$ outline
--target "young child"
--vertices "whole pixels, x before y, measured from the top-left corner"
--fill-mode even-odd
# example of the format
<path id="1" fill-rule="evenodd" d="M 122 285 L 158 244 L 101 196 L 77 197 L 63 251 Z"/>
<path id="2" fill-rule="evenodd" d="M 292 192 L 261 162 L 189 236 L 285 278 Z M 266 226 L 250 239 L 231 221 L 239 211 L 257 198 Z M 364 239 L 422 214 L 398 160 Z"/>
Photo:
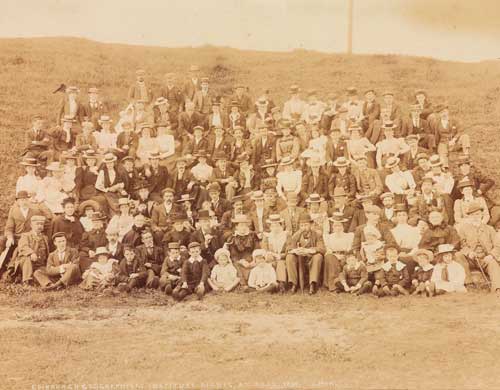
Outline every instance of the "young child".
<path id="1" fill-rule="evenodd" d="M 277 279 L 275 270 L 271 263 L 266 262 L 266 251 L 262 249 L 255 249 L 252 254 L 253 261 L 257 264 L 250 272 L 248 280 L 248 287 L 258 292 L 267 292 L 274 293 L 277 289 Z"/>
<path id="2" fill-rule="evenodd" d="M 387 261 L 382 266 L 383 271 L 379 276 L 380 287 L 383 288 L 378 290 L 378 296 L 390 296 L 388 295 L 396 296 L 400 294 L 409 295 L 409 291 L 407 289 L 410 284 L 410 278 L 408 270 L 405 264 L 399 261 L 399 253 L 397 248 L 393 246 L 386 246 L 385 252 Z"/>
<path id="3" fill-rule="evenodd" d="M 435 283 L 436 295 L 443 294 L 447 292 L 467 292 L 467 291 L 464 285 L 465 277 L 465 271 L 461 264 L 454 261 L 454 247 L 450 244 L 443 244 L 438 246 L 438 261 L 433 270 L 431 281 Z"/>
<path id="4" fill-rule="evenodd" d="M 116 282 L 120 291 L 130 292 L 134 288 L 144 287 L 148 274 L 146 269 L 136 255 L 133 247 L 129 245 L 125 245 L 123 249 L 124 253 L 124 257 L 119 265 L 119 271 L 116 277 Z"/>
<path id="5" fill-rule="evenodd" d="M 368 280 L 362 288 L 372 292 L 375 296 L 379 296 L 379 290 L 381 287 L 380 281 L 383 277 L 383 272 L 382 266 L 385 261 L 385 248 L 386 247 L 382 246 L 375 251 L 375 257 L 374 262 L 366 265 L 367 272 L 368 276 Z"/>
<path id="6" fill-rule="evenodd" d="M 371 284 L 368 280 L 368 273 L 365 265 L 360 261 L 357 258 L 354 254 L 351 253 L 346 256 L 346 264 L 340 274 L 335 283 L 336 288 L 334 291 L 337 293 L 343 292 L 360 295 L 371 290 Z"/>
<path id="7" fill-rule="evenodd" d="M 86 270 L 82 276 L 83 281 L 81 282 L 80 287 L 86 290 L 91 290 L 93 289 L 102 290 L 114 284 L 115 276 L 117 272 L 117 267 L 118 261 L 109 257 L 111 256 L 105 247 L 100 247 L 96 249 L 95 256 L 96 260 L 91 264 L 90 268 Z"/>
<path id="8" fill-rule="evenodd" d="M 360 255 L 362 260 L 368 265 L 373 265 L 376 261 L 377 257 L 376 254 L 378 250 L 384 247 L 384 242 L 380 240 L 381 234 L 379 230 L 375 227 L 371 225 L 367 225 L 364 229 L 364 233 L 366 241 L 361 243 Z"/>
<path id="9" fill-rule="evenodd" d="M 182 264 L 180 284 L 173 290 L 172 296 L 178 301 L 182 301 L 187 296 L 194 293 L 196 294 L 198 299 L 201 300 L 205 294 L 207 289 L 207 282 L 209 275 L 209 267 L 207 261 L 201 257 L 201 250 L 200 243 L 196 242 L 191 242 L 188 246 L 190 257 Z"/>
<path id="10" fill-rule="evenodd" d="M 90 201 L 86 201 L 81 204 L 79 208 L 79 210 L 82 214 L 79 220 L 84 228 L 85 232 L 90 232 L 93 228 L 92 216 L 99 208 L 99 206 L 95 201 L 91 200 Z"/>
<path id="11" fill-rule="evenodd" d="M 208 283 L 213 290 L 216 291 L 228 292 L 233 290 L 238 285 L 240 280 L 237 275 L 237 271 L 232 262 L 230 256 L 230 252 L 224 248 L 220 248 L 215 253 L 214 257 L 217 263 L 212 270 L 210 278 L 208 279 Z"/>
<path id="12" fill-rule="evenodd" d="M 435 284 L 431 280 L 432 275 L 434 266 L 431 264 L 434 258 L 433 252 L 425 249 L 420 249 L 415 252 L 414 257 L 418 264 L 418 265 L 415 269 L 412 281 L 412 295 L 426 294 L 429 298 L 435 295 Z"/>
<path id="13" fill-rule="evenodd" d="M 182 265 L 185 259 L 181 255 L 180 246 L 178 242 L 170 242 L 167 246 L 167 255 L 164 260 L 160 273 L 159 287 L 160 291 L 164 291 L 167 295 L 171 295 L 173 291 L 177 286 L 179 284 Z"/>

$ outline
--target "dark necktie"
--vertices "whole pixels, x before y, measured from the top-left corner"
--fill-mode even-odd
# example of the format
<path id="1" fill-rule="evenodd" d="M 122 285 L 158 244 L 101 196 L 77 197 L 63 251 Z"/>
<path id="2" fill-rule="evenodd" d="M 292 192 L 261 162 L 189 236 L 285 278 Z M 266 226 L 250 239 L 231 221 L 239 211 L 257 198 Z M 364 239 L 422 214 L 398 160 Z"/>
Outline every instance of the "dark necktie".
<path id="1" fill-rule="evenodd" d="M 449 280 L 449 276 L 448 272 L 447 265 L 445 264 L 441 272 L 441 277 L 442 281 L 444 281 L 448 282 Z"/>

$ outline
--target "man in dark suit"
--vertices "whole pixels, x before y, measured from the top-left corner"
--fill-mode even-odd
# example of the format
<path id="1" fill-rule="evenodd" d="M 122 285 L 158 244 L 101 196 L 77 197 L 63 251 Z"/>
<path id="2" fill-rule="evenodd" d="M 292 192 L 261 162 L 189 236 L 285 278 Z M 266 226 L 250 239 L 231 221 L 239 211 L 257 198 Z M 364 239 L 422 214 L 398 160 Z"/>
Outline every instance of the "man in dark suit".
<path id="1" fill-rule="evenodd" d="M 434 133 L 431 130 L 427 121 L 420 116 L 421 110 L 419 105 L 410 105 L 410 115 L 402 120 L 401 134 L 402 138 L 413 134 L 418 136 L 418 144 L 423 147 L 428 149 L 432 152 L 436 150 L 436 142 Z"/>
<path id="2" fill-rule="evenodd" d="M 227 200 L 220 197 L 221 189 L 221 185 L 217 182 L 212 182 L 207 187 L 208 196 L 209 195 L 212 208 L 219 222 L 221 221 L 223 214 L 231 209 L 231 202 Z"/>
<path id="3" fill-rule="evenodd" d="M 177 209 L 174 203 L 174 190 L 171 188 L 165 188 L 162 192 L 163 199 L 162 203 L 160 203 L 154 206 L 151 213 L 151 226 L 157 243 L 161 242 L 165 233 L 170 230 L 173 222 L 172 216 L 176 213 Z"/>
<path id="4" fill-rule="evenodd" d="M 73 248 L 78 248 L 81 242 L 84 231 L 84 229 L 80 221 L 76 218 L 75 211 L 76 211 L 74 198 L 67 198 L 62 201 L 63 214 L 55 217 L 52 222 L 49 231 L 49 237 L 56 233 L 63 232 L 68 245 Z"/>
<path id="5" fill-rule="evenodd" d="M 144 230 L 141 235 L 142 244 L 136 248 L 136 253 L 139 260 L 147 270 L 146 288 L 157 288 L 159 284 L 159 279 L 164 257 L 163 249 L 160 245 L 155 245 L 153 234 L 150 230 Z"/>
<path id="6" fill-rule="evenodd" d="M 221 248 L 223 244 L 220 232 L 216 229 L 210 226 L 210 216 L 208 210 L 201 210 L 198 214 L 198 227 L 190 236 L 190 242 L 199 242 L 201 247 L 201 256 L 206 259 L 211 268 L 215 265 L 214 260 L 214 255 L 217 249 Z"/>
<path id="7" fill-rule="evenodd" d="M 184 96 L 182 92 L 175 84 L 175 73 L 167 73 L 165 76 L 165 86 L 160 89 L 160 96 L 166 98 L 168 101 L 169 107 L 168 112 L 177 114 L 182 111 L 184 106 Z"/>
<path id="8" fill-rule="evenodd" d="M 299 227 L 299 218 L 307 209 L 297 206 L 298 199 L 296 193 L 288 192 L 287 195 L 287 206 L 280 213 L 281 218 L 283 218 L 284 222 L 285 230 L 293 234 L 298 231 Z"/>
<path id="9" fill-rule="evenodd" d="M 328 175 L 326 171 L 322 165 L 322 162 L 318 156 L 311 156 L 307 161 L 307 165 L 308 167 L 305 174 L 302 177 L 301 191 L 300 193 L 304 200 L 311 194 L 315 193 L 326 199 L 328 195 Z"/>
<path id="10" fill-rule="evenodd" d="M 375 101 L 376 95 L 374 89 L 369 89 L 365 91 L 365 100 L 363 104 L 362 113 L 363 114 L 362 125 L 363 131 L 366 132 L 371 125 L 372 125 L 374 121 L 380 118 L 380 112 L 381 108 L 379 103 Z"/>
<path id="11" fill-rule="evenodd" d="M 165 187 L 166 187 L 169 180 L 169 176 L 167 168 L 164 166 L 160 166 L 160 158 L 161 156 L 159 152 L 150 153 L 149 164 L 145 165 L 141 176 L 145 178 L 148 183 L 149 194 L 149 198 L 154 201 L 161 203 L 163 199 L 162 192 Z"/>
<path id="12" fill-rule="evenodd" d="M 88 91 L 88 101 L 82 104 L 84 115 L 88 120 L 94 124 L 94 128 L 98 128 L 98 119 L 103 115 L 108 114 L 108 109 L 107 104 L 100 100 L 99 95 L 99 89 L 95 87 L 91 87 Z"/>
<path id="13" fill-rule="evenodd" d="M 142 101 L 146 103 L 153 101 L 153 94 L 152 90 L 146 82 L 145 79 L 146 72 L 139 68 L 136 72 L 136 80 L 130 87 L 128 93 L 128 97 L 130 102 Z"/>
<path id="14" fill-rule="evenodd" d="M 268 132 L 269 124 L 267 121 L 263 121 L 259 127 L 259 134 L 254 141 L 253 146 L 252 162 L 254 169 L 259 170 L 261 164 L 267 159 L 271 159 L 276 160 L 276 140 L 274 136 Z"/>
<path id="15" fill-rule="evenodd" d="M 197 91 L 201 90 L 201 82 L 199 76 L 199 67 L 196 65 L 192 65 L 189 70 L 189 78 L 184 84 L 183 91 L 185 100 L 194 101 L 194 96 Z"/>
<path id="16" fill-rule="evenodd" d="M 43 129 L 44 121 L 42 117 L 37 115 L 32 120 L 32 128 L 26 132 L 26 146 L 22 154 L 30 153 L 34 158 L 42 159 L 46 159 L 50 156 L 49 146 L 51 146 L 51 138 L 49 133 Z"/>
<path id="17" fill-rule="evenodd" d="M 206 118 L 207 118 L 211 110 L 215 97 L 209 89 L 209 80 L 206 76 L 201 79 L 201 89 L 195 92 L 194 95 L 193 102 L 195 106 L 195 110 L 201 114 Z"/>
<path id="18" fill-rule="evenodd" d="M 247 117 L 250 112 L 252 108 L 252 102 L 249 96 L 245 92 L 245 86 L 241 84 L 237 84 L 235 87 L 235 93 L 231 96 L 230 101 L 238 104 L 239 110 L 243 116 Z"/>
<path id="19" fill-rule="evenodd" d="M 340 157 L 348 158 L 348 151 L 347 147 L 346 142 L 342 140 L 340 128 L 333 128 L 330 133 L 326 145 L 326 159 L 332 168 L 329 169 L 330 173 L 337 172 L 337 169 L 331 164 Z"/>
<path id="20" fill-rule="evenodd" d="M 195 107 L 193 102 L 187 101 L 185 104 L 185 112 L 180 113 L 178 119 L 178 133 L 183 142 L 187 142 L 187 138 L 193 134 L 195 127 L 200 126 L 205 126 L 205 116 L 195 111 Z"/>
<path id="21" fill-rule="evenodd" d="M 65 233 L 61 232 L 57 232 L 52 237 L 55 250 L 47 257 L 47 264 L 45 268 L 40 268 L 35 271 L 33 275 L 34 279 L 41 285 L 44 290 L 55 290 L 67 287 L 77 283 L 81 280 L 81 275 L 79 263 L 79 255 L 77 249 L 68 246 Z"/>

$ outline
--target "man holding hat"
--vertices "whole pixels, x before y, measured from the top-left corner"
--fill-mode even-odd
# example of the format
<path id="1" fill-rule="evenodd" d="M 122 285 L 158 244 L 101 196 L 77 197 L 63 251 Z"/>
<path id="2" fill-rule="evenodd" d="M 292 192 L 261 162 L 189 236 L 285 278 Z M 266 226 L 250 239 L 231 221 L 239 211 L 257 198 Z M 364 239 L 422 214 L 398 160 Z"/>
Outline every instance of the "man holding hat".
<path id="1" fill-rule="evenodd" d="M 49 246 L 47 237 L 43 233 L 45 227 L 46 217 L 39 215 L 33 215 L 30 219 L 30 223 L 31 231 L 21 233 L 17 248 L 17 254 L 12 258 L 7 271 L 8 275 L 11 280 L 16 280 L 19 274 L 24 285 L 33 284 L 33 273 L 38 269 L 45 266 L 47 262 L 47 258 L 49 254 Z"/>
<path id="2" fill-rule="evenodd" d="M 353 174 L 348 170 L 350 163 L 345 157 L 340 157 L 333 162 L 333 166 L 339 171 L 331 175 L 328 184 L 328 189 L 331 198 L 333 195 L 335 188 L 343 188 L 349 199 L 349 200 L 353 200 L 355 196 L 357 190 L 356 185 L 356 180 Z"/>
<path id="3" fill-rule="evenodd" d="M 294 294 L 299 286 L 302 292 L 305 286 L 305 281 L 306 275 L 308 275 L 309 285 L 309 294 L 315 294 L 317 290 L 325 249 L 322 234 L 312 229 L 312 220 L 308 213 L 302 213 L 299 219 L 299 230 L 292 236 L 287 245 L 286 267 L 287 269 L 288 279 L 291 284 L 291 292 Z"/>
<path id="4" fill-rule="evenodd" d="M 153 100 L 153 95 L 152 90 L 146 82 L 145 79 L 146 72 L 142 69 L 136 69 L 136 80 L 130 87 L 128 93 L 128 97 L 129 101 L 133 103 L 140 100 L 145 101 L 143 102 L 148 103 Z"/>
<path id="5" fill-rule="evenodd" d="M 79 255 L 77 250 L 68 246 L 65 233 L 61 232 L 57 232 L 51 236 L 55 249 L 47 258 L 47 264 L 45 268 L 38 268 L 33 275 L 35 279 L 41 285 L 44 290 L 56 290 L 64 288 L 79 282 L 81 277 L 79 262 Z"/>
<path id="6" fill-rule="evenodd" d="M 59 108 L 57 118 L 57 125 L 61 125 L 63 118 L 76 122 L 81 123 L 83 118 L 85 114 L 82 104 L 78 100 L 79 89 L 74 86 L 68 86 L 65 91 L 65 94 L 59 105 Z"/>

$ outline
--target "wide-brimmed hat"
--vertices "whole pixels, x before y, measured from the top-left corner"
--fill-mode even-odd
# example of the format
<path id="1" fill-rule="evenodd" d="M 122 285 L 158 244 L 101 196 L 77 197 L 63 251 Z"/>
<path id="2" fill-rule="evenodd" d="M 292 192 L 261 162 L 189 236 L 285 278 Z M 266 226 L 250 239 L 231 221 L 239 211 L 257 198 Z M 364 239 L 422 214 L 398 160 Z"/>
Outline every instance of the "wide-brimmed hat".
<path id="1" fill-rule="evenodd" d="M 26 166 L 39 167 L 40 165 L 37 159 L 33 157 L 25 156 L 21 162 L 20 161 L 20 165 Z"/>
<path id="2" fill-rule="evenodd" d="M 338 157 L 333 163 L 334 166 L 339 167 L 346 167 L 350 165 L 350 162 L 346 158 L 342 156 L 343 157 Z"/>
<path id="3" fill-rule="evenodd" d="M 251 199 L 255 201 L 256 200 L 262 200 L 264 199 L 264 195 L 262 191 L 260 190 L 255 190 L 257 191 L 253 191 L 251 195 Z"/>
<path id="4" fill-rule="evenodd" d="M 104 163 L 111 163 L 116 161 L 117 159 L 116 155 L 115 155 L 112 153 L 106 153 L 102 161 Z"/>
<path id="5" fill-rule="evenodd" d="M 442 165 L 442 161 L 439 155 L 435 154 L 436 155 L 432 155 L 429 159 L 429 165 L 432 167 L 440 166 Z"/>
<path id="6" fill-rule="evenodd" d="M 99 124 L 106 123 L 111 123 L 112 121 L 112 119 L 107 115 L 101 115 L 99 119 L 98 118 L 98 122 Z"/>
<path id="7" fill-rule="evenodd" d="M 178 200 L 176 201 L 180 203 L 188 201 L 192 201 L 196 198 L 193 197 L 189 194 L 182 194 Z"/>
<path id="8" fill-rule="evenodd" d="M 455 252 L 456 251 L 453 244 L 442 244 L 440 245 L 439 245 L 437 250 L 437 254 L 442 254 L 446 253 Z"/>
<path id="9" fill-rule="evenodd" d="M 154 103 L 154 106 L 158 106 L 160 105 L 167 104 L 169 100 L 164 97 L 159 97 L 159 99 L 158 97 Z"/>
<path id="10" fill-rule="evenodd" d="M 60 162 L 54 161 L 56 162 L 51 162 L 51 163 L 47 165 L 45 169 L 48 171 L 53 171 L 51 172 L 58 171 L 63 171 L 64 169 L 61 164 Z"/>
<path id="11" fill-rule="evenodd" d="M 400 162 L 400 158 L 394 156 L 390 156 L 386 161 L 385 167 L 386 169 L 390 169 L 396 167 Z"/>
<path id="12" fill-rule="evenodd" d="M 88 90 L 89 95 L 91 93 L 97 93 L 95 94 L 99 93 L 99 89 L 95 87 L 90 87 Z"/>
<path id="13" fill-rule="evenodd" d="M 200 70 L 199 66 L 195 65 L 191 65 L 189 69 L 189 71 L 193 72 L 198 71 Z"/>
<path id="14" fill-rule="evenodd" d="M 251 222 L 251 220 L 244 214 L 237 214 L 239 215 L 235 215 L 232 219 L 231 222 L 235 224 L 239 223 L 243 223 L 250 224 Z"/>
<path id="15" fill-rule="evenodd" d="M 97 249 L 96 247 L 95 255 L 97 256 L 101 255 L 105 255 L 110 256 L 110 254 L 106 247 L 98 247 Z"/>
<path id="16" fill-rule="evenodd" d="M 425 249 L 418 249 L 414 254 L 414 258 L 416 262 L 419 255 L 425 255 L 429 260 L 429 262 L 432 262 L 434 259 L 434 255 L 432 251 Z"/>
<path id="17" fill-rule="evenodd" d="M 89 159 L 98 159 L 98 156 L 95 150 L 91 149 L 89 149 L 85 151 L 84 152 L 82 156 L 82 157 L 84 160 Z"/>
<path id="18" fill-rule="evenodd" d="M 93 211 L 96 212 L 100 210 L 100 206 L 98 202 L 94 200 L 90 199 L 85 201 L 84 201 L 79 205 L 78 210 L 79 214 L 82 216 L 87 208 L 92 208 Z"/>
<path id="19" fill-rule="evenodd" d="M 118 206 L 123 206 L 125 205 L 130 206 L 130 199 L 128 198 L 119 198 L 118 201 Z"/>
<path id="20" fill-rule="evenodd" d="M 160 152 L 156 151 L 154 152 L 150 152 L 149 155 L 149 159 L 152 160 L 161 159 L 162 156 Z"/>
<path id="21" fill-rule="evenodd" d="M 282 158 L 279 164 L 281 166 L 285 166 L 292 165 L 294 163 L 295 159 L 294 159 L 290 156 L 286 156 Z"/>
<path id="22" fill-rule="evenodd" d="M 348 219 L 343 216 L 345 215 L 341 212 L 334 212 L 330 218 L 329 219 L 331 222 L 344 223 L 348 221 Z"/>
<path id="23" fill-rule="evenodd" d="M 179 222 L 187 220 L 187 214 L 184 212 L 174 212 L 172 216 L 172 221 L 177 222 Z"/>
<path id="24" fill-rule="evenodd" d="M 468 187 L 474 187 L 473 183 L 467 178 L 465 178 L 457 183 L 457 189 L 461 190 L 462 189 Z"/>
<path id="25" fill-rule="evenodd" d="M 347 94 L 350 96 L 352 96 L 357 95 L 358 92 L 356 87 L 352 86 L 346 89 Z"/>
<path id="26" fill-rule="evenodd" d="M 267 218 L 266 223 L 270 224 L 273 223 L 283 223 L 284 221 L 284 219 L 278 214 L 271 214 L 268 216 L 268 220 Z"/>
<path id="27" fill-rule="evenodd" d="M 318 194 L 313 193 L 312 195 L 311 193 L 305 201 L 307 203 L 320 203 L 324 201 L 324 198 L 322 197 Z"/>
<path id="28" fill-rule="evenodd" d="M 265 159 L 264 164 L 261 165 L 261 168 L 275 167 L 279 164 L 277 163 L 276 163 L 274 159 Z"/>
<path id="29" fill-rule="evenodd" d="M 95 211 L 91 216 L 91 220 L 94 221 L 103 221 L 107 219 L 107 216 L 99 211 Z"/>
<path id="30" fill-rule="evenodd" d="M 299 93 L 300 91 L 300 90 L 299 86 L 294 84 L 295 85 L 290 86 L 289 90 L 291 94 L 292 93 Z"/>

